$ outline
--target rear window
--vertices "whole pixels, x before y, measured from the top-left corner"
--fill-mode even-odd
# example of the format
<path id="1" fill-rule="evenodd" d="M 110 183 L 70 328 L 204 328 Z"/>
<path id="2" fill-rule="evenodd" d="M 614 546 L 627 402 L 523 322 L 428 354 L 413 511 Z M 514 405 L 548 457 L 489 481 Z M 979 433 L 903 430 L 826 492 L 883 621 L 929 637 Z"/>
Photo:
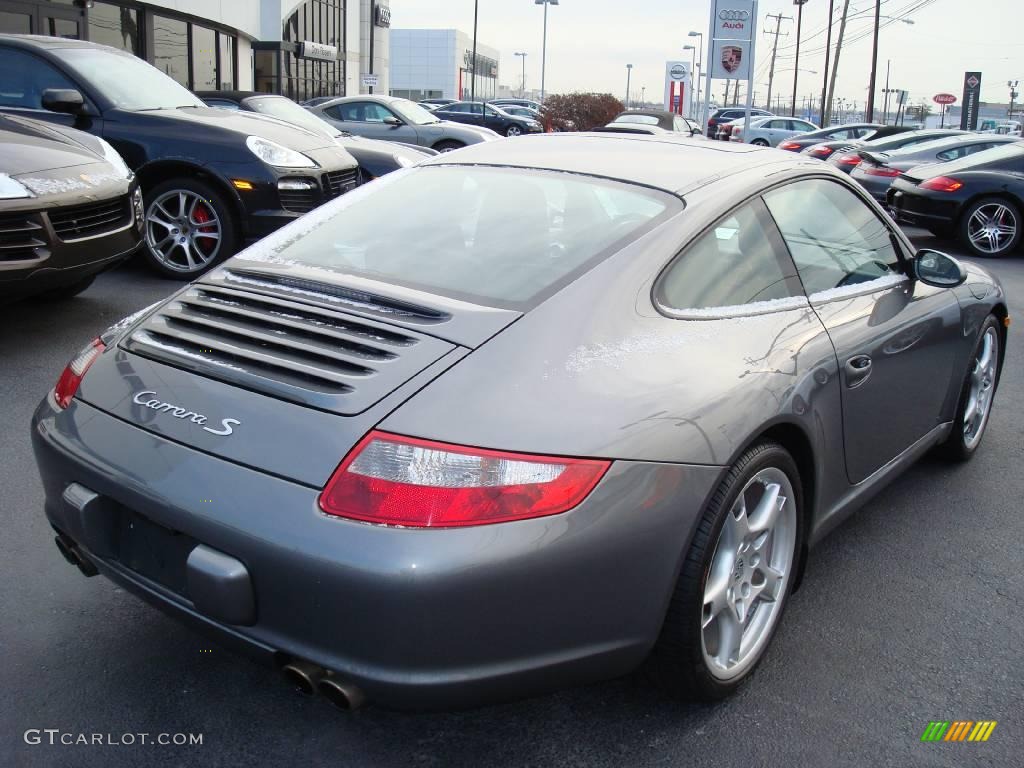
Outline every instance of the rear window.
<path id="1" fill-rule="evenodd" d="M 634 114 L 627 114 L 616 117 L 613 122 L 618 123 L 630 123 L 648 125 L 658 125 L 659 121 L 657 117 L 648 115 Z"/>
<path id="2" fill-rule="evenodd" d="M 522 309 L 543 300 L 682 207 L 677 197 L 637 186 L 566 173 L 471 166 L 432 166 L 393 173 L 322 208 L 308 232 L 299 221 L 270 244 L 285 243 L 268 259 L 325 268 L 492 306 Z"/>

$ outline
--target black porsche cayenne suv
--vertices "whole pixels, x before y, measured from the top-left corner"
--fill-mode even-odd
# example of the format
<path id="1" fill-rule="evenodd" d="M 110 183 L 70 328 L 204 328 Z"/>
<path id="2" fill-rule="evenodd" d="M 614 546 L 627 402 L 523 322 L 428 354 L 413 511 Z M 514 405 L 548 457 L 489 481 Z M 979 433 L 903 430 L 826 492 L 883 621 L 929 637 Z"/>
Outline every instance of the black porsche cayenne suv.
<path id="1" fill-rule="evenodd" d="M 357 162 L 341 146 L 324 136 L 253 115 L 210 108 L 182 86 L 141 59 L 109 47 L 82 41 L 40 36 L 0 35 L 0 111 L 62 124 L 100 136 L 112 144 L 139 179 L 145 199 L 145 253 L 153 267 L 167 276 L 192 278 L 238 250 L 247 241 L 258 239 L 329 199 L 348 191 L 360 183 Z"/>

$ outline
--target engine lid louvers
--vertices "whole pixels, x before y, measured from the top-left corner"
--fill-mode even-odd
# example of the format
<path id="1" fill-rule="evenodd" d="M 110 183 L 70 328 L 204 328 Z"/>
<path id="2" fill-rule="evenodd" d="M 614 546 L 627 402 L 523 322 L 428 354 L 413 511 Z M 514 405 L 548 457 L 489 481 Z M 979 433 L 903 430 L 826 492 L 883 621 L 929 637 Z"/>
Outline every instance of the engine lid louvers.
<path id="1" fill-rule="evenodd" d="M 122 344 L 122 348 L 141 356 L 296 403 L 347 415 L 364 411 L 454 348 L 453 344 L 403 328 L 397 328 L 343 312 L 222 285 L 192 285 L 142 323 Z"/>

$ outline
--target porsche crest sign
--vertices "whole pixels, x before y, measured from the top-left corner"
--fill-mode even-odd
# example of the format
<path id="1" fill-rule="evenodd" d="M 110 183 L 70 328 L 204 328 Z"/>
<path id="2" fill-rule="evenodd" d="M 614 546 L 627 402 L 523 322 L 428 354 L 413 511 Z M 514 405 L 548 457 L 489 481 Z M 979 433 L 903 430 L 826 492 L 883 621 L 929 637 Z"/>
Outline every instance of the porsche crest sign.
<path id="1" fill-rule="evenodd" d="M 754 0 L 715 0 L 712 7 L 711 34 L 713 47 L 711 61 L 711 77 L 717 79 L 731 79 L 750 80 L 752 49 L 756 26 L 756 5 Z"/>

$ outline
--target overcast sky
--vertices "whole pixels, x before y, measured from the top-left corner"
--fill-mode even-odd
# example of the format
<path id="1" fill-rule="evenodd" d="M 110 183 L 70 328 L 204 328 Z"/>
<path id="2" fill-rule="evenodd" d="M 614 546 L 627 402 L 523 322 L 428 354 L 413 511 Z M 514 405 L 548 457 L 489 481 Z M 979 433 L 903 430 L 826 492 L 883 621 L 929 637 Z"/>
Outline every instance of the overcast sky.
<path id="1" fill-rule="evenodd" d="M 1024 79 L 1024 19 L 1020 0 L 883 0 L 882 15 L 905 16 L 916 23 L 886 22 L 880 36 L 878 89 L 883 88 L 887 58 L 892 60 L 891 87 L 908 89 L 915 103 L 945 90 L 961 97 L 964 70 L 983 71 L 982 100 L 1001 103 L 1008 100 L 1007 79 Z M 710 0 L 561 0 L 558 6 L 549 6 L 547 91 L 608 91 L 624 99 L 627 63 L 634 64 L 632 80 L 635 97 L 644 86 L 649 99 L 658 97 L 662 89 L 665 60 L 689 58 L 681 47 L 698 39 L 686 37 L 689 30 L 707 31 Z M 513 52 L 527 51 L 527 87 L 539 89 L 543 9 L 531 0 L 480 0 L 479 40 L 501 50 L 502 83 L 519 87 L 521 67 Z M 874 0 L 851 0 L 847 39 L 841 58 L 836 95 L 864 105 L 870 69 Z M 776 70 L 775 91 L 791 94 L 796 33 L 795 10 L 792 0 L 760 0 L 756 90 L 761 101 L 767 90 L 771 40 L 762 33 L 774 27 L 774 21 L 765 24 L 765 13 L 794 16 L 794 21 L 783 21 Z M 457 28 L 472 33 L 474 0 L 391 0 L 395 28 Z M 818 74 L 800 73 L 798 98 L 821 93 L 828 0 L 810 0 L 804 8 L 800 69 L 817 70 Z M 834 0 L 838 20 L 844 0 Z"/>

